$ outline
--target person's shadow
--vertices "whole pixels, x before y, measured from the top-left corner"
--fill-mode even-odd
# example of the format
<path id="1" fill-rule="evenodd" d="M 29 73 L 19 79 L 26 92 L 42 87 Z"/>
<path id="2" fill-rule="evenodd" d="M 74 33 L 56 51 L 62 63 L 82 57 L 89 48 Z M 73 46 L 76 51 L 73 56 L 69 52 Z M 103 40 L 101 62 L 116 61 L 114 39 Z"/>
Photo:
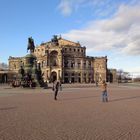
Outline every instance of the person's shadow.
<path id="1" fill-rule="evenodd" d="M 77 100 L 86 99 L 98 97 L 100 96 L 85 96 L 83 97 L 71 98 L 67 98 L 59 99 L 64 101 Z"/>
<path id="2" fill-rule="evenodd" d="M 113 102 L 125 100 L 130 100 L 140 98 L 140 96 L 132 96 L 134 97 L 121 98 L 109 100 L 109 102 Z"/>
<path id="3" fill-rule="evenodd" d="M 3 107 L 5 108 L 0 108 L 0 111 L 9 110 L 16 109 L 18 107 Z"/>

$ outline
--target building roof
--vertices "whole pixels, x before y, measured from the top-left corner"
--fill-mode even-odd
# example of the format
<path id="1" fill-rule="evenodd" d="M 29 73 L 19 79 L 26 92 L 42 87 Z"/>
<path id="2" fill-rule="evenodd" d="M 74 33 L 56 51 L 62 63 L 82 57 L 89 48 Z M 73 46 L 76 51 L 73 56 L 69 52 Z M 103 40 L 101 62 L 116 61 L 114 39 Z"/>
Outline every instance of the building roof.
<path id="1" fill-rule="evenodd" d="M 68 40 L 65 39 L 60 37 L 59 39 L 58 37 L 58 42 L 60 46 L 66 46 L 70 47 L 68 46 L 73 47 L 81 47 L 80 43 L 78 41 L 77 43 L 72 41 Z M 40 46 L 38 46 L 36 47 L 45 46 L 43 45 L 47 46 L 51 45 L 51 41 L 49 41 L 45 43 L 41 43 Z"/>
<path id="2" fill-rule="evenodd" d="M 78 43 L 71 41 L 70 41 L 62 38 L 58 40 L 59 44 L 63 46 L 63 45 L 66 46 L 64 45 L 73 46 L 80 47 L 81 46 L 79 42 Z"/>

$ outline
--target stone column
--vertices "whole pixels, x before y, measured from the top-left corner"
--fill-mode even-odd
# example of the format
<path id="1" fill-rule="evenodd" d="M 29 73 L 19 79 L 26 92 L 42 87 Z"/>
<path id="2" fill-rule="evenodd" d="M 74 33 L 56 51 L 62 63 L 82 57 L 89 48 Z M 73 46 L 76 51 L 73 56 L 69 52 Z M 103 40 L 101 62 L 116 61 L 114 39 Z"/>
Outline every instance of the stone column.
<path id="1" fill-rule="evenodd" d="M 81 83 L 83 83 L 83 60 L 81 60 L 81 66 L 80 64 L 81 72 Z"/>

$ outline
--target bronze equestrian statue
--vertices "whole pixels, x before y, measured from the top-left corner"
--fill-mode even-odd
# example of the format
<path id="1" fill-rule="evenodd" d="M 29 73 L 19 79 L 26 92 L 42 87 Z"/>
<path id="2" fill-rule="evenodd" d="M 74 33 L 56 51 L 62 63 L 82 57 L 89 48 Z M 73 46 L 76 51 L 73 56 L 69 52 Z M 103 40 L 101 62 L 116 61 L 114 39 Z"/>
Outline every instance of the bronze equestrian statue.
<path id="1" fill-rule="evenodd" d="M 33 53 L 35 48 L 34 41 L 32 37 L 30 37 L 28 38 L 28 42 L 27 53 L 29 49 L 31 54 L 32 53 Z"/>

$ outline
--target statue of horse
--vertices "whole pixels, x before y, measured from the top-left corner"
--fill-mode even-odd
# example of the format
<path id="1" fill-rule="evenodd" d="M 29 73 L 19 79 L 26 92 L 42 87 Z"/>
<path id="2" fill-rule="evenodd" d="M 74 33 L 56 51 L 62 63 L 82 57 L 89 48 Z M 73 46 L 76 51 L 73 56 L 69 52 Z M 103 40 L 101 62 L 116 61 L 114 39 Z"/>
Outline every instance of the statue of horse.
<path id="1" fill-rule="evenodd" d="M 28 38 L 28 42 L 27 53 L 29 49 L 31 54 L 32 53 L 33 53 L 35 48 L 34 41 L 32 37 L 30 37 Z"/>

